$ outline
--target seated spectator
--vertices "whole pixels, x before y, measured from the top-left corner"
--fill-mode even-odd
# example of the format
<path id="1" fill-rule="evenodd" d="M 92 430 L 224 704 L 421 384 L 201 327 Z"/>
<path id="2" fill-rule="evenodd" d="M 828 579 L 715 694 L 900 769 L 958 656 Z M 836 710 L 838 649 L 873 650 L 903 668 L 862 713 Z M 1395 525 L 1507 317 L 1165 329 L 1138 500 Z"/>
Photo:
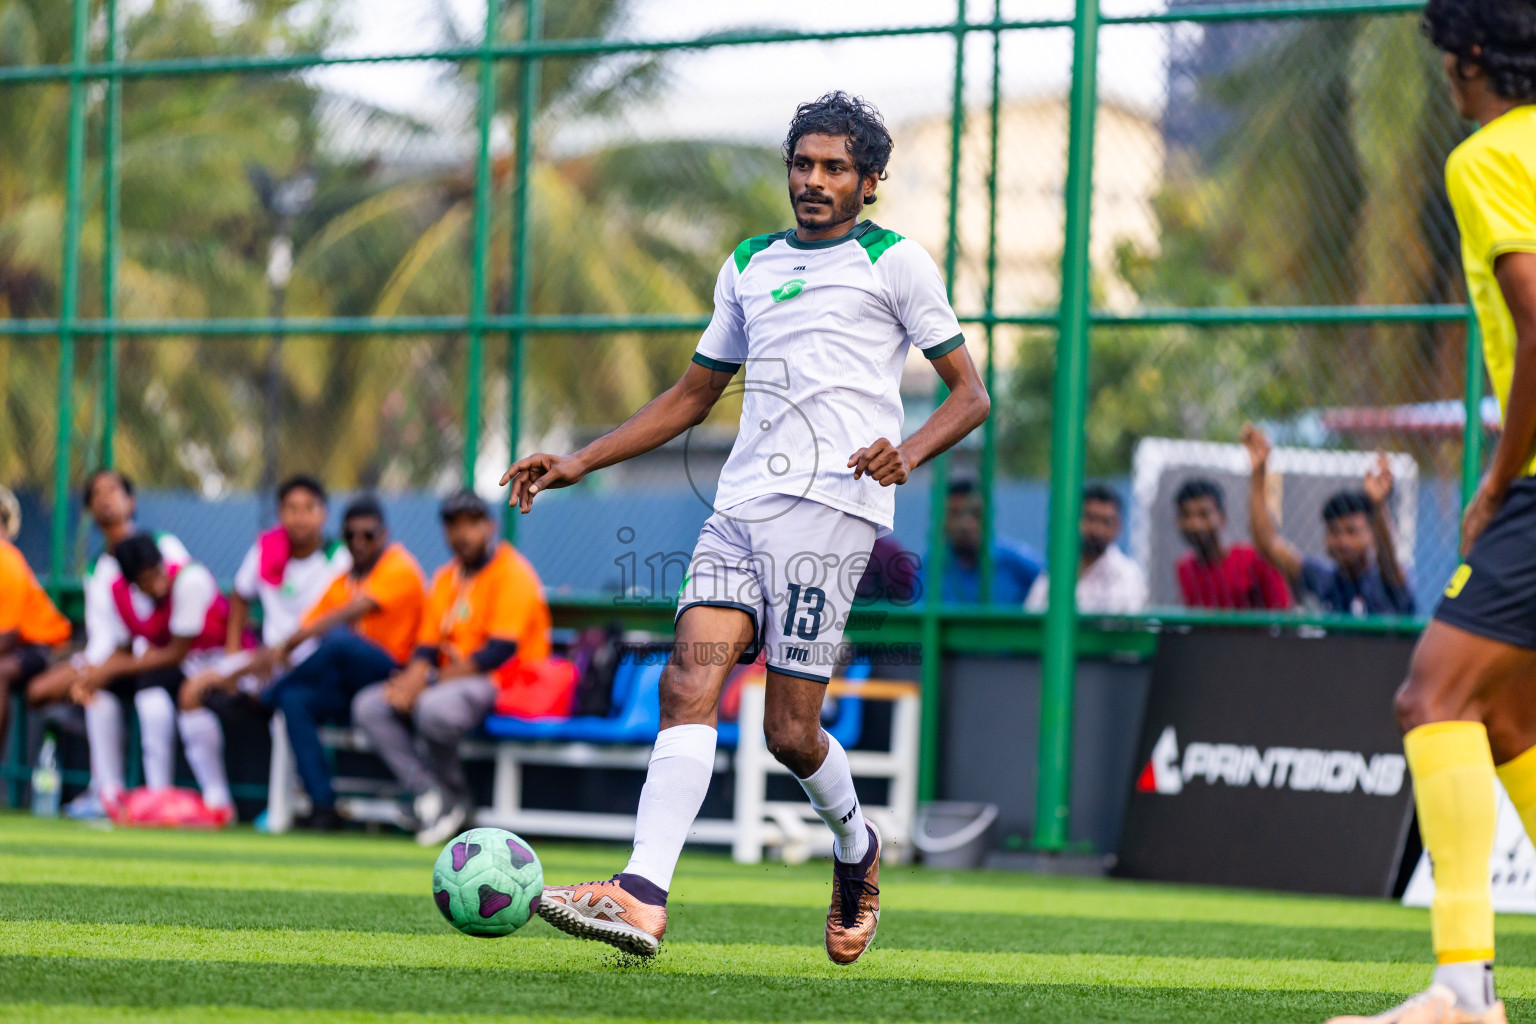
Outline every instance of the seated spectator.
<path id="1" fill-rule="evenodd" d="M 944 602 L 977 603 L 981 601 L 982 496 L 972 480 L 959 480 L 950 484 L 946 503 L 944 528 L 947 550 L 943 568 L 941 597 Z M 992 543 L 994 571 L 991 598 L 993 604 L 1021 605 L 1042 568 L 1042 558 L 1026 545 L 998 537 Z"/>
<path id="2" fill-rule="evenodd" d="M 1185 482 L 1175 496 L 1178 527 L 1183 538 L 1192 550 L 1178 560 L 1175 567 L 1184 603 L 1187 607 L 1217 609 L 1287 609 L 1291 607 L 1291 595 L 1283 576 L 1249 544 L 1239 542 L 1228 545 L 1223 536 L 1227 523 L 1222 491 L 1215 482 L 1205 478 L 1195 478 Z"/>
<path id="3" fill-rule="evenodd" d="M 268 707 L 281 711 L 297 771 L 310 798 L 312 810 L 300 826 L 326 830 L 341 827 L 330 771 L 318 734 L 319 724 L 348 722 L 353 699 L 363 687 L 390 678 L 408 661 L 419 633 L 426 585 L 418 563 L 401 544 L 391 543 L 380 505 L 375 498 L 363 497 L 352 502 L 344 512 L 343 533 L 353 567 L 334 581 L 283 645 L 288 654 L 308 648 L 315 649 L 261 696 Z"/>
<path id="4" fill-rule="evenodd" d="M 1397 557 L 1387 506 L 1394 483 L 1387 457 L 1379 453 L 1376 466 L 1366 474 L 1362 490 L 1336 492 L 1322 507 L 1328 560 L 1302 555 L 1295 546 L 1279 535 L 1265 497 L 1268 459 L 1271 449 L 1267 435 L 1251 424 L 1245 424 L 1241 437 L 1251 460 L 1250 529 L 1260 553 L 1283 573 L 1297 597 L 1326 611 L 1350 615 L 1413 615 L 1416 605 Z"/>
<path id="5" fill-rule="evenodd" d="M 551 619 L 541 583 L 530 564 L 508 544 L 496 540 L 496 524 L 488 504 L 467 489 L 448 498 L 439 510 L 453 558 L 435 574 L 426 602 L 417 647 L 409 664 L 385 683 L 365 687 L 353 702 L 353 718 L 394 774 L 413 795 L 419 844 L 437 846 L 463 829 L 472 801 L 458 753 L 459 741 L 481 724 L 494 705 L 499 687 L 491 676 L 515 654 L 528 661 L 549 657 Z M 411 727 L 425 742 L 427 757 L 418 752 L 412 738 Z"/>
<path id="6" fill-rule="evenodd" d="M 75 686 L 92 666 L 100 666 L 117 651 L 119 633 L 112 589 L 122 575 L 114 553 L 119 543 L 137 534 L 135 489 L 132 480 L 119 470 L 99 468 L 88 475 L 82 487 L 82 505 L 103 539 L 103 549 L 87 570 L 84 585 L 86 644 L 83 652 L 35 677 L 25 690 L 28 704 L 34 708 L 71 699 Z M 139 713 L 139 725 L 146 777 L 168 786 L 171 778 L 175 727 L 174 706 L 167 714 L 164 689 L 125 677 L 99 692 L 83 708 L 91 762 L 91 787 L 68 805 L 65 813 L 74 818 L 95 818 L 105 815 L 102 793 L 120 794 L 125 784 L 123 715 L 122 700 L 132 698 Z M 151 535 L 167 564 L 186 564 L 192 560 L 184 545 L 171 534 L 158 532 Z"/>
<path id="7" fill-rule="evenodd" d="M 222 657 L 228 619 L 228 604 L 209 570 L 195 562 L 168 563 L 154 538 L 141 533 L 119 542 L 114 552 L 121 574 L 111 588 L 114 616 L 113 652 L 102 663 L 88 667 L 72 685 L 72 697 L 88 709 L 112 695 L 106 691 L 112 686 L 120 696 L 133 695 L 140 719 L 147 788 L 155 790 L 171 787 L 175 753 L 171 738 L 175 709 L 172 697 L 183 679 Z M 215 760 L 222 766 L 222 743 L 200 734 L 184 742 L 187 759 L 200 779 L 212 774 L 208 765 Z M 228 788 L 222 791 L 204 789 L 203 800 L 212 815 L 209 824 L 226 824 L 234 815 Z M 101 791 L 101 800 L 110 808 L 121 795 L 122 781 L 115 779 Z"/>
<path id="8" fill-rule="evenodd" d="M 856 587 L 855 601 L 862 604 L 877 601 L 887 601 L 899 604 L 913 604 L 922 590 L 919 578 L 920 561 L 917 555 L 904 549 L 892 535 L 876 538 L 870 554 L 868 564 Z"/>
<path id="9" fill-rule="evenodd" d="M 261 534 L 245 555 L 236 573 L 225 638 L 226 656 L 219 665 L 188 679 L 181 690 L 178 722 L 183 743 L 188 749 L 212 745 L 222 752 L 224 739 L 218 716 L 208 706 L 211 698 L 217 705 L 224 692 L 241 685 L 251 693 L 263 687 L 288 658 L 299 662 L 313 650 L 314 644 L 297 650 L 286 646 L 302 618 L 338 576 L 345 574 L 352 564 L 350 553 L 338 542 L 323 537 L 328 507 L 323 486 L 312 476 L 298 475 L 285 480 L 276 491 L 279 525 Z M 222 755 L 219 760 L 202 764 L 197 776 L 202 791 L 220 794 L 229 791 Z M 261 647 L 246 650 L 246 631 L 251 605 L 259 603 L 262 613 Z"/>
<path id="10" fill-rule="evenodd" d="M 72 630 L 69 622 L 58 610 L 40 585 L 21 552 L 11 543 L 17 532 L 8 516 L 0 525 L 0 747 L 4 747 L 11 692 L 23 692 L 30 681 L 46 671 L 57 649 L 70 640 Z"/>
<path id="11" fill-rule="evenodd" d="M 1076 607 L 1079 612 L 1102 614 L 1134 614 L 1144 610 L 1148 600 L 1147 582 L 1140 566 L 1115 545 L 1122 529 L 1122 501 L 1117 491 L 1100 484 L 1091 484 L 1084 489 L 1080 519 L 1080 554 L 1075 592 Z M 1033 585 L 1025 604 L 1027 610 L 1041 613 L 1048 608 L 1049 574 L 1042 574 Z"/>

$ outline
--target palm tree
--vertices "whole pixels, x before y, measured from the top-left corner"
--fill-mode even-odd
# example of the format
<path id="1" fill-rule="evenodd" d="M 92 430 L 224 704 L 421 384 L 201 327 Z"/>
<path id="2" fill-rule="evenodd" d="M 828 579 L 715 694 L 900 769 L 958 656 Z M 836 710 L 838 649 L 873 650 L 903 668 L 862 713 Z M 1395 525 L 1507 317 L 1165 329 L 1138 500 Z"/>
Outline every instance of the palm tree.
<path id="1" fill-rule="evenodd" d="M 1153 203 L 1161 227 L 1156 252 L 1123 247 L 1117 269 L 1148 306 L 1417 304 L 1455 301 L 1460 289 L 1456 234 L 1442 185 L 1443 160 L 1465 133 L 1448 100 L 1440 67 L 1410 17 L 1371 17 L 1278 25 L 1237 67 L 1196 79 L 1196 94 L 1213 136 L 1205 146 L 1170 150 L 1164 187 Z M 1245 418 L 1286 417 L 1329 404 L 1381 404 L 1452 396 L 1460 392 L 1460 332 L 1430 327 L 1172 328 L 1094 331 L 1088 461 L 1090 473 L 1124 473 L 1136 440 L 1146 434 L 1230 441 Z M 1043 470 L 1046 454 L 1028 441 L 1049 421 L 1049 403 L 1030 400 L 1050 393 L 1050 348 L 1036 339 L 1023 344 L 1012 385 L 1016 411 L 1004 450 L 1017 452 L 1016 470 Z M 1219 48 L 1221 26 L 1206 26 L 1207 40 Z"/>
<path id="2" fill-rule="evenodd" d="M 302 75 L 230 75 L 130 80 L 125 84 L 118 314 L 130 318 L 260 316 L 268 312 L 267 261 L 274 228 L 248 178 L 253 165 L 275 178 L 306 169 L 318 179 L 315 201 L 293 224 L 294 268 L 285 303 L 289 316 L 462 314 L 468 309 L 473 233 L 473 161 L 411 167 L 382 161 L 352 141 L 393 131 L 396 144 L 472 136 L 475 64 L 448 70 L 458 114 L 432 127 L 330 95 Z M 782 169 L 774 153 L 756 147 L 671 142 L 617 146 L 536 165 L 532 182 L 535 313 L 707 312 L 718 263 L 739 238 L 778 226 Z M 320 471 L 336 486 L 420 487 L 452 478 L 462 450 L 465 366 L 463 336 L 288 337 L 278 361 L 280 469 Z M 266 338 L 128 337 L 121 348 L 119 459 L 149 487 L 249 490 L 259 479 Z M 0 103 L 0 300 L 0 316 L 48 316 L 56 312 L 63 217 L 62 160 L 67 89 L 48 85 L 37 103 Z M 536 430 L 607 423 L 641 403 L 685 364 L 693 338 L 622 332 L 599 335 L 529 337 L 529 425 Z M 295 29 L 290 0 L 251 5 L 237 24 L 214 21 L 198 0 L 159 0 L 123 20 L 124 43 L 130 58 L 323 50 L 340 32 L 323 8 Z M 606 117 L 653 91 L 665 76 L 660 57 L 619 55 L 543 61 L 536 141 L 545 152 L 554 125 Z M 6 478 L 40 488 L 51 474 L 51 446 L 42 425 L 51 421 L 56 359 L 47 340 L 0 341 L 0 428 L 27 440 L 0 446 Z M 67 58 L 69 26 L 48 0 L 0 0 L 0 59 L 58 62 Z M 494 162 L 489 287 L 492 312 L 508 309 L 513 164 L 501 153 Z M 616 32 L 625 20 L 625 0 L 577 0 L 550 6 L 545 36 L 559 38 Z M 99 312 L 100 197 L 85 196 L 81 313 Z M 488 340 L 486 424 L 505 423 L 504 338 Z M 498 112 L 516 111 L 521 77 L 513 64 L 499 69 Z M 76 433 L 89 434 L 93 373 L 82 369 Z M 523 5 L 512 1 L 502 9 L 501 38 L 520 37 Z M 99 157 L 92 151 L 86 180 L 100 181 Z M 5 56 L 35 36 L 31 51 Z"/>

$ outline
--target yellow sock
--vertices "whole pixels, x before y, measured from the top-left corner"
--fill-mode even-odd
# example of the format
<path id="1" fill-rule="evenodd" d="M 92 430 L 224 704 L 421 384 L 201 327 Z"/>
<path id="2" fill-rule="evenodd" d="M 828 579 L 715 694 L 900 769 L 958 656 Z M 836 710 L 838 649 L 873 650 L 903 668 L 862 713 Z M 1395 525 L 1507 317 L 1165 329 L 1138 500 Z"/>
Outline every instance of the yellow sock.
<path id="1" fill-rule="evenodd" d="M 1413 729 L 1404 738 L 1404 749 L 1413 778 L 1420 833 L 1432 862 L 1436 889 L 1431 914 L 1434 952 L 1440 964 L 1494 959 L 1494 934 L 1489 875 L 1489 864 L 1496 831 L 1495 775 L 1486 730 L 1481 723 L 1453 721 L 1434 723 Z"/>
<path id="2" fill-rule="evenodd" d="M 1521 818 L 1527 832 L 1536 842 L 1536 746 L 1496 768 L 1498 776 Z"/>

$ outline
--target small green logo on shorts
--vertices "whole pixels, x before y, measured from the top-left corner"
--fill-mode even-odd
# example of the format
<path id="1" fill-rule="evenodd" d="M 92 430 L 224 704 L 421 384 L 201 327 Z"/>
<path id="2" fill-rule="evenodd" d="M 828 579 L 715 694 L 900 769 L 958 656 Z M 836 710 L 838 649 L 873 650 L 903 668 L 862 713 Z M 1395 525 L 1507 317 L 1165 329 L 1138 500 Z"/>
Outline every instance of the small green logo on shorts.
<path id="1" fill-rule="evenodd" d="M 775 303 L 782 302 L 793 298 L 800 294 L 806 283 L 804 279 L 796 278 L 786 282 L 778 288 L 772 291 L 771 295 Z"/>

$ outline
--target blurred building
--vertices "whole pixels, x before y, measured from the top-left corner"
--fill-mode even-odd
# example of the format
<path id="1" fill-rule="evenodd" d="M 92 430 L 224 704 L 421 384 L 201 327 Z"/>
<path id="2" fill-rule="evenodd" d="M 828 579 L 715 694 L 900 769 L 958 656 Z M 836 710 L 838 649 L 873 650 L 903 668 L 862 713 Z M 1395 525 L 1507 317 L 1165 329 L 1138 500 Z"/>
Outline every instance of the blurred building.
<path id="1" fill-rule="evenodd" d="M 1035 312 L 1056 308 L 1064 232 L 1064 191 L 1067 156 L 1067 108 L 1064 96 L 1005 99 L 1000 114 L 998 176 L 998 270 L 995 308 L 1000 312 Z M 1106 100 L 1098 107 L 1091 253 L 1096 303 L 1115 309 L 1133 308 L 1138 299 L 1116 271 L 1116 251 L 1128 241 L 1144 252 L 1158 251 L 1157 222 L 1150 203 L 1163 181 L 1164 142 L 1157 114 Z M 950 158 L 950 121 L 946 113 L 893 126 L 895 146 L 888 180 L 880 185 L 878 203 L 868 214 L 878 222 L 922 243 L 942 266 L 948 237 L 947 200 Z M 984 309 L 988 228 L 989 113 L 985 105 L 968 110 L 963 141 L 958 223 L 959 249 L 954 305 L 963 315 Z M 1013 346 L 999 345 L 1000 363 Z"/>
<path id="2" fill-rule="evenodd" d="M 1218 142 L 1227 135 L 1236 115 L 1229 107 L 1205 94 L 1213 82 L 1241 67 L 1267 47 L 1275 47 L 1296 30 L 1294 25 L 1269 21 L 1240 21 L 1225 23 L 1189 23 L 1168 25 L 1168 99 L 1163 115 L 1163 132 L 1170 156 L 1179 155 L 1204 163 L 1214 156 Z M 1167 0 L 1169 11 L 1198 6 L 1209 0 Z"/>

